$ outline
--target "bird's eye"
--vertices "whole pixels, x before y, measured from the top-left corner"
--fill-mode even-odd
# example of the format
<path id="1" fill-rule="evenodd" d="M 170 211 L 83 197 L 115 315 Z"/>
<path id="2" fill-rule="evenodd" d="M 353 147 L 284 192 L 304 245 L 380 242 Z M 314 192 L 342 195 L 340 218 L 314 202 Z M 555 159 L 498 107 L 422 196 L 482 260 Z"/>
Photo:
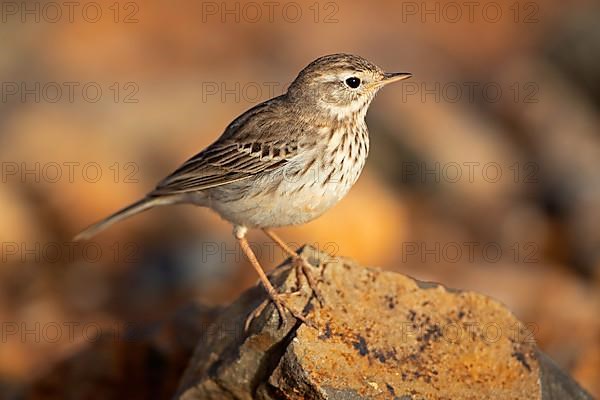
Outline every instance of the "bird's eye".
<path id="1" fill-rule="evenodd" d="M 345 82 L 350 88 L 355 89 L 359 87 L 361 82 L 361 81 L 359 78 L 355 77 L 350 77 L 345 80 Z"/>

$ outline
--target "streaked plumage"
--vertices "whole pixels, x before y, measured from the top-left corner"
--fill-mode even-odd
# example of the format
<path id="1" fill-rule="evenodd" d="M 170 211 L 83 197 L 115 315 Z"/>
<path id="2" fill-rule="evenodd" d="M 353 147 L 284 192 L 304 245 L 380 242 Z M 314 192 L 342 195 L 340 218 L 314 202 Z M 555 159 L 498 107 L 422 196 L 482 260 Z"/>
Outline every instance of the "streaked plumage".
<path id="1" fill-rule="evenodd" d="M 318 217 L 343 198 L 358 178 L 365 164 L 369 149 L 369 138 L 365 117 L 368 107 L 378 90 L 386 84 L 409 77 L 406 73 L 386 74 L 378 67 L 361 57 L 347 54 L 333 54 L 316 59 L 300 72 L 285 94 L 255 106 L 234 120 L 214 143 L 190 159 L 162 181 L 143 199 L 83 231 L 77 238 L 82 239 L 88 238 L 117 221 L 155 206 L 179 203 L 191 203 L 213 209 L 234 225 L 237 239 L 243 240 L 247 228 L 268 228 L 301 224 Z M 269 288 L 270 284 L 261 277 L 273 300 L 278 304 Z"/>

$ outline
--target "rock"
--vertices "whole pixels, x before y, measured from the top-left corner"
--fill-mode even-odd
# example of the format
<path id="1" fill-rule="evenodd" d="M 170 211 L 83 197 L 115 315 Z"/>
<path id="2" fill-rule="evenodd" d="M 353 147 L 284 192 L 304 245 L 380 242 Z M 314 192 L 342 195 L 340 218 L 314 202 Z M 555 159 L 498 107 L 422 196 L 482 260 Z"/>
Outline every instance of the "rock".
<path id="1" fill-rule="evenodd" d="M 321 277 L 320 287 L 326 304 L 321 308 L 304 285 L 299 293 L 288 298 L 289 304 L 297 311 L 303 310 L 315 328 L 289 318 L 283 328 L 279 328 L 277 313 L 271 304 L 252 324 L 248 333 L 244 333 L 243 326 L 247 315 L 266 298 L 261 286 L 250 289 L 218 316 L 209 329 L 210 334 L 202 335 L 175 397 L 182 400 L 207 399 L 354 399 L 380 398 L 401 399 L 592 399 L 573 379 L 560 371 L 535 345 L 532 334 L 501 303 L 479 294 L 447 289 L 435 283 L 421 282 L 400 274 L 362 267 L 347 259 L 334 259 L 307 247 L 301 252 L 314 267 L 314 274 Z M 296 278 L 290 264 L 285 264 L 274 270 L 270 277 L 279 292 L 295 290 Z"/>

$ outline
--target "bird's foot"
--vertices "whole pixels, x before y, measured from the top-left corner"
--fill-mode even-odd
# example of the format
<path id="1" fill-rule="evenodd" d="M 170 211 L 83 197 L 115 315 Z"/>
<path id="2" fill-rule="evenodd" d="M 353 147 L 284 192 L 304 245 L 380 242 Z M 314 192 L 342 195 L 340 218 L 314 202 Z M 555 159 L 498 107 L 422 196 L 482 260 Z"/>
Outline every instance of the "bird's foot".
<path id="1" fill-rule="evenodd" d="M 324 304 L 324 299 L 317 285 L 317 281 L 314 277 L 311 271 L 312 267 L 308 261 L 291 248 L 272 231 L 269 229 L 263 229 L 264 233 L 269 237 L 282 249 L 284 253 L 291 257 L 293 266 L 294 266 L 296 274 L 296 283 L 297 291 L 300 291 L 302 287 L 302 275 L 306 278 L 308 285 L 312 291 L 312 294 L 316 297 L 322 307 Z"/>
<path id="2" fill-rule="evenodd" d="M 299 255 L 297 255 L 292 257 L 292 262 L 294 266 L 296 275 L 296 286 L 298 290 L 301 290 L 302 284 L 302 275 L 306 279 L 307 283 L 313 294 L 319 303 L 322 308 L 325 303 L 324 298 L 321 291 L 318 286 L 318 283 L 320 279 L 316 279 L 312 271 L 313 268 L 305 258 Z"/>
<path id="3" fill-rule="evenodd" d="M 299 295 L 299 292 L 290 292 L 292 293 L 269 294 L 269 298 L 265 299 L 262 303 L 251 312 L 246 319 L 244 326 L 245 332 L 248 332 L 251 324 L 254 319 L 261 315 L 267 306 L 272 302 L 275 306 L 277 310 L 279 318 L 279 328 L 285 327 L 288 320 L 285 310 L 287 310 L 293 317 L 309 326 L 314 327 L 314 324 L 305 318 L 302 314 L 297 312 L 288 304 L 287 299 L 288 297 Z"/>

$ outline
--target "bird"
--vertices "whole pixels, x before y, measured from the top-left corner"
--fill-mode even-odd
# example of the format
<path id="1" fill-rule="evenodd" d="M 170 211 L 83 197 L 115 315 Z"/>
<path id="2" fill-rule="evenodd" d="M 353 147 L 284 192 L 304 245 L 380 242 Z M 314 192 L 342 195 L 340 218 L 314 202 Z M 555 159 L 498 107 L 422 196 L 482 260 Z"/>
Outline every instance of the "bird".
<path id="1" fill-rule="evenodd" d="M 268 295 L 267 301 L 275 305 L 281 321 L 286 321 L 285 310 L 306 323 L 304 317 L 290 308 L 283 295 L 276 291 L 247 241 L 246 235 L 249 229 L 260 229 L 300 266 L 308 284 L 322 304 L 322 297 L 305 261 L 274 232 L 274 228 L 304 224 L 320 216 L 341 200 L 356 182 L 364 167 L 369 151 L 369 134 L 365 119 L 368 108 L 381 87 L 412 77 L 412 73 L 402 72 L 388 73 L 361 56 L 338 53 L 319 57 L 302 69 L 283 94 L 252 107 L 231 122 L 218 139 L 194 156 L 161 181 L 143 198 L 85 229 L 74 240 L 87 240 L 114 223 L 154 207 L 186 203 L 211 209 L 233 225 L 233 233 L 244 253 L 255 270 Z M 266 307 L 264 302 L 246 319 L 246 327 Z"/>

